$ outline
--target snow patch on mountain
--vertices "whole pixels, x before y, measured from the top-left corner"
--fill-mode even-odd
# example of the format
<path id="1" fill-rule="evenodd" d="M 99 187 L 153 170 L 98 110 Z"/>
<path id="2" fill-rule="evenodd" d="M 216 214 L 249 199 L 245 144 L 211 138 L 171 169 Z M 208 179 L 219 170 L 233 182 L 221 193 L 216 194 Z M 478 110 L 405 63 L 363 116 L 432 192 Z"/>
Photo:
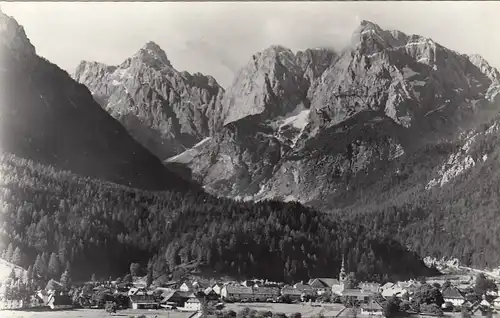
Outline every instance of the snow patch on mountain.
<path id="1" fill-rule="evenodd" d="M 303 110 L 301 111 L 296 115 L 291 116 L 287 118 L 281 123 L 280 128 L 290 125 L 298 129 L 304 129 L 309 122 L 308 119 L 310 111 L 308 108 L 307 110 Z"/>
<path id="2" fill-rule="evenodd" d="M 196 144 L 191 148 L 177 155 L 172 157 L 165 160 L 165 162 L 190 163 L 189 162 L 194 159 L 193 158 L 199 154 L 201 150 L 211 139 L 211 137 L 208 137 Z"/>

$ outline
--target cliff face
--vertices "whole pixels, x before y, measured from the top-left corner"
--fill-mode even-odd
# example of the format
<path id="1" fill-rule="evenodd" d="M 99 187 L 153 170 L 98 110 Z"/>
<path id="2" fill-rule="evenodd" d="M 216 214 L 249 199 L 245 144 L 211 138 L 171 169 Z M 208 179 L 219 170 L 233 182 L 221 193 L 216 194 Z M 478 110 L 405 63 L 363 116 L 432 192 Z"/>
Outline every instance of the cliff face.
<path id="1" fill-rule="evenodd" d="M 164 51 L 155 42 L 148 42 L 138 52 L 118 66 L 108 66 L 101 63 L 81 61 L 73 76 L 77 81 L 87 86 L 105 110 L 122 123 L 129 133 L 137 140 L 160 158 L 164 159 L 187 149 L 191 147 L 209 135 L 215 129 L 216 125 L 214 114 L 218 112 L 220 100 L 224 91 L 213 77 L 197 73 L 180 72 L 173 68 Z"/>
<path id="2" fill-rule="evenodd" d="M 95 102 L 87 88 L 76 82 L 64 71 L 36 54 L 35 49 L 26 36 L 23 28 L 12 18 L 0 12 L 0 70 L 2 103 L 0 107 L 1 147 L 4 152 L 10 153 L 82 175 L 111 181 L 138 188 L 159 190 L 175 186 L 184 191 L 192 186 L 166 169 L 158 159 L 128 135 L 125 129 Z"/>

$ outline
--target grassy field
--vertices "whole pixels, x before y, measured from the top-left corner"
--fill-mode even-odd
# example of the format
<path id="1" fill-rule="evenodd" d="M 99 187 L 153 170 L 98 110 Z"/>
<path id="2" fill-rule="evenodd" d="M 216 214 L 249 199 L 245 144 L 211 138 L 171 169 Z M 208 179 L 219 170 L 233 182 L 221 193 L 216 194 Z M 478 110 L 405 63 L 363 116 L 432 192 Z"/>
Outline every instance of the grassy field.
<path id="1" fill-rule="evenodd" d="M 0 311 L 0 317 L 3 318 L 53 318 L 79 318 L 122 317 L 136 317 L 144 314 L 147 318 L 159 317 L 157 318 L 188 318 L 192 313 L 187 313 L 162 310 L 134 310 L 130 309 L 124 310 L 120 310 L 115 314 L 111 315 L 102 309 L 74 309 L 76 310 L 52 311 Z"/>
<path id="2" fill-rule="evenodd" d="M 320 313 L 338 313 L 345 307 L 340 304 L 326 304 L 314 306 L 307 304 L 293 304 L 271 303 L 233 303 L 231 304 L 226 304 L 224 310 L 232 310 L 238 312 L 247 307 L 254 309 L 258 311 L 270 311 L 274 313 L 283 313 L 288 315 L 295 313 L 301 313 L 303 316 L 310 317 Z"/>

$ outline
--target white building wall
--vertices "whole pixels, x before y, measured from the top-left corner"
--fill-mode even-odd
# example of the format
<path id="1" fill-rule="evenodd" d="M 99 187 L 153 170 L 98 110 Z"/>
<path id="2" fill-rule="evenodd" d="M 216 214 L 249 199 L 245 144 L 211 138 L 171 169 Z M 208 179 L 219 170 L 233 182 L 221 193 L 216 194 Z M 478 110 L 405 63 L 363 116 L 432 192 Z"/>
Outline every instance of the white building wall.
<path id="1" fill-rule="evenodd" d="M 446 299 L 445 297 L 444 301 L 447 302 L 449 302 L 453 304 L 453 306 L 460 306 L 464 304 L 465 300 L 463 299 Z"/>
<path id="2" fill-rule="evenodd" d="M 179 290 L 183 292 L 189 292 L 190 290 L 190 288 L 184 283 L 180 286 Z"/>
<path id="3" fill-rule="evenodd" d="M 368 315 L 379 316 L 383 316 L 383 311 L 375 311 L 371 312 L 366 310 L 363 308 L 361 310 L 361 315 Z"/>
<path id="4" fill-rule="evenodd" d="M 220 295 L 221 293 L 221 287 L 217 285 L 216 285 L 212 287 L 213 291 L 217 294 Z"/>
<path id="5" fill-rule="evenodd" d="M 201 303 L 198 302 L 194 303 L 187 302 L 185 306 L 187 308 L 185 309 L 196 311 L 201 309 Z"/>
<path id="6" fill-rule="evenodd" d="M 220 293 L 221 297 L 227 298 L 228 296 L 227 288 L 225 287 L 223 287 Z"/>

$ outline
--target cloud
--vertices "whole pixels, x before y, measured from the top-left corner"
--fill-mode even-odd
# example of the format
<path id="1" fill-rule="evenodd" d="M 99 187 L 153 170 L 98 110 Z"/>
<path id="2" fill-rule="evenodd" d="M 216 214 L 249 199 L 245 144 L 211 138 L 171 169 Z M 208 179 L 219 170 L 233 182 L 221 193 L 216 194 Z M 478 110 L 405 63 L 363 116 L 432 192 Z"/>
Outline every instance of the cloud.
<path id="1" fill-rule="evenodd" d="M 428 36 L 445 46 L 463 53 L 480 53 L 493 65 L 500 67 L 500 44 L 499 39 L 500 21 L 496 16 L 500 9 L 500 2 L 411 2 L 169 2 L 87 3 L 67 2 L 6 2 L 1 4 L 4 12 L 15 17 L 25 28 L 28 36 L 40 54 L 71 72 L 81 60 L 94 60 L 117 65 L 134 53 L 148 41 L 155 41 L 163 48 L 176 68 L 193 72 L 200 72 L 212 75 L 225 86 L 229 85 L 237 69 L 248 61 L 253 54 L 275 44 L 283 45 L 295 50 L 321 46 L 333 47 L 339 50 L 349 43 L 350 37 L 360 20 L 370 20 L 387 29 L 398 29 L 406 33 Z"/>

